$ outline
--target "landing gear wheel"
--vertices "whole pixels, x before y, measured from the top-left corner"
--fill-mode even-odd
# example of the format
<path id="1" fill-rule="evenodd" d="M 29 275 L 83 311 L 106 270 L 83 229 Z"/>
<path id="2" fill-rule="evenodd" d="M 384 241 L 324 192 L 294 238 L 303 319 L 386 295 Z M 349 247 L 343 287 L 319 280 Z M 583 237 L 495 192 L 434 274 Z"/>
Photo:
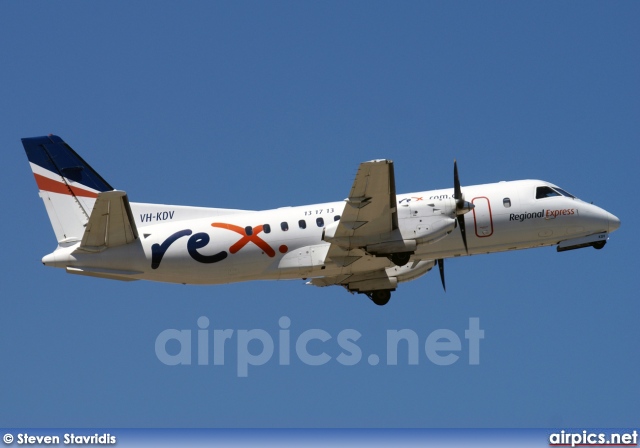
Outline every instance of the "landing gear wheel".
<path id="1" fill-rule="evenodd" d="M 605 246 L 606 242 L 607 241 L 600 241 L 593 244 L 593 247 L 598 250 L 602 249 Z"/>
<path id="2" fill-rule="evenodd" d="M 409 261 L 412 254 L 411 252 L 403 252 L 399 253 L 395 253 L 388 256 L 389 259 L 397 266 L 402 266 L 406 265 Z"/>
<path id="3" fill-rule="evenodd" d="M 391 290 L 375 290 L 366 294 L 376 305 L 381 306 L 386 305 L 389 301 L 391 297 Z"/>

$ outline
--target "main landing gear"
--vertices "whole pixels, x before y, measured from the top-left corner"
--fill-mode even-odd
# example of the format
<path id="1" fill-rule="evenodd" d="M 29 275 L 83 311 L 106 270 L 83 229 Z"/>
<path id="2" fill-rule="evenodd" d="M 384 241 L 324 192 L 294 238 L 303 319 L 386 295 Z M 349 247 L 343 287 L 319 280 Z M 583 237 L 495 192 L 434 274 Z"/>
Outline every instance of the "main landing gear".
<path id="1" fill-rule="evenodd" d="M 401 253 L 396 253 L 389 255 L 388 254 L 389 261 L 390 260 L 397 266 L 402 266 L 406 265 L 409 261 L 412 254 L 412 252 L 399 252 Z"/>
<path id="2" fill-rule="evenodd" d="M 365 293 L 376 305 L 381 306 L 386 305 L 389 301 L 391 297 L 391 290 L 376 290 Z"/>

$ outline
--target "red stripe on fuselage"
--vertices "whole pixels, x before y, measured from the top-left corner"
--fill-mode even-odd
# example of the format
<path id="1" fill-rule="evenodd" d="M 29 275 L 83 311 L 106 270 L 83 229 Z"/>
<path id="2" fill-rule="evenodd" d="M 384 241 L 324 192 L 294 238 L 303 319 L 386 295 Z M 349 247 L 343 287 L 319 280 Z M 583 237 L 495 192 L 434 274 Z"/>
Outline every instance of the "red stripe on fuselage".
<path id="1" fill-rule="evenodd" d="M 76 196 L 88 197 L 93 198 L 97 198 L 97 193 L 96 193 L 82 189 L 64 184 L 63 182 L 53 180 L 44 176 L 34 173 L 34 176 L 39 189 L 42 190 L 56 193 L 63 194 L 71 195 L 71 192 Z"/>

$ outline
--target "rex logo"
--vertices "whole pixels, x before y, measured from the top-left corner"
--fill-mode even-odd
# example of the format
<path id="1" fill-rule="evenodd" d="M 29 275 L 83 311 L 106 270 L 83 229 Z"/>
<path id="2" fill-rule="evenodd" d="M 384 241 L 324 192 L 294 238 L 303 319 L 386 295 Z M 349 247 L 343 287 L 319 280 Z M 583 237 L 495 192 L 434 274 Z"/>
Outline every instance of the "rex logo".
<path id="1" fill-rule="evenodd" d="M 191 235 L 187 242 L 187 250 L 192 259 L 201 263 L 215 263 L 224 260 L 229 255 L 225 250 L 221 251 L 213 255 L 203 255 L 197 251 L 210 243 L 210 236 L 204 232 L 200 232 L 192 235 L 192 229 L 186 229 L 177 232 L 168 237 L 162 244 L 152 244 L 152 261 L 151 265 L 152 269 L 156 269 L 160 266 L 163 256 L 171 245 L 180 238 Z M 242 236 L 239 240 L 230 246 L 229 253 L 234 254 L 241 250 L 244 246 L 250 242 L 256 245 L 266 254 L 270 257 L 274 257 L 276 254 L 275 250 L 266 242 L 257 235 L 265 229 L 263 225 L 252 227 L 243 228 L 239 226 L 226 223 L 212 223 L 211 227 L 230 230 L 237 233 Z M 283 244 L 279 249 L 280 253 L 285 253 L 289 249 Z"/>
<path id="2" fill-rule="evenodd" d="M 235 225 L 223 223 L 212 223 L 211 226 L 215 228 L 221 228 L 230 230 L 242 235 L 242 238 L 232 245 L 229 249 L 230 254 L 234 254 L 244 247 L 247 243 L 252 242 L 261 249 L 270 257 L 275 257 L 275 251 L 271 246 L 258 236 L 259 233 L 263 231 L 263 225 L 259 225 L 254 227 L 244 228 Z"/>

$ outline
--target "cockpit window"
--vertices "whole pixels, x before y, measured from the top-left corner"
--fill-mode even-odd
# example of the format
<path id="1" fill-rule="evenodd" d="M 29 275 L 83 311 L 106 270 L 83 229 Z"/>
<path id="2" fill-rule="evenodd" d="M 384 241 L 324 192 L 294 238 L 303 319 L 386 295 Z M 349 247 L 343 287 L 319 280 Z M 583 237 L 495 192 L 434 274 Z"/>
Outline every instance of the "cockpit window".
<path id="1" fill-rule="evenodd" d="M 536 199 L 539 199 L 552 197 L 556 196 L 560 196 L 562 195 L 550 187 L 546 186 L 540 186 L 542 187 L 537 187 L 536 192 Z"/>
<path id="2" fill-rule="evenodd" d="M 562 196 L 568 197 L 574 199 L 577 198 L 566 191 L 558 187 L 541 186 L 536 188 L 536 199 L 549 198 L 549 197 Z"/>
<path id="3" fill-rule="evenodd" d="M 564 196 L 574 199 L 575 199 L 575 196 L 560 188 L 555 187 L 557 188 L 554 189 L 559 192 Z"/>

